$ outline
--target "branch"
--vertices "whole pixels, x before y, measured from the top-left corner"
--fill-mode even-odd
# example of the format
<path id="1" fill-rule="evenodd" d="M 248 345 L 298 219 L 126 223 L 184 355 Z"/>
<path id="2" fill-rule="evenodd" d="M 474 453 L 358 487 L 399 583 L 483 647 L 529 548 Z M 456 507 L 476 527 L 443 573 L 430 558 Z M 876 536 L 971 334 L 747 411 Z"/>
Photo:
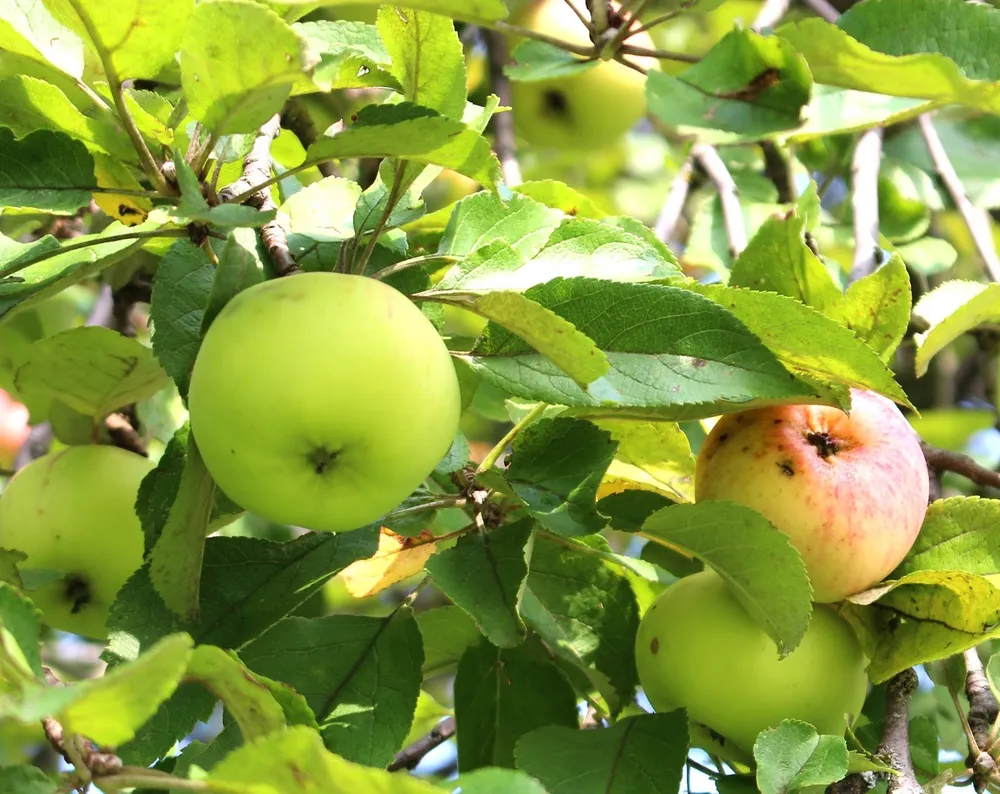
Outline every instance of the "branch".
<path id="1" fill-rule="evenodd" d="M 790 4 L 790 0 L 766 0 L 763 4 L 758 14 L 751 27 L 754 32 L 759 32 L 766 28 L 773 28 L 787 12 Z"/>
<path id="2" fill-rule="evenodd" d="M 982 466 L 966 455 L 934 447 L 925 441 L 921 441 L 921 447 L 927 464 L 938 471 L 952 471 L 965 477 L 975 484 L 980 486 L 1000 489 L 1000 473 Z"/>
<path id="3" fill-rule="evenodd" d="M 280 125 L 284 128 L 290 130 L 299 140 L 306 150 L 317 139 L 318 135 L 315 124 L 307 110 L 297 98 L 292 98 L 287 102 L 280 119 Z M 333 161 L 324 161 L 317 164 L 317 168 L 324 177 L 341 176 L 339 169 Z"/>
<path id="4" fill-rule="evenodd" d="M 689 156 L 682 165 L 671 185 L 654 227 L 654 232 L 661 241 L 669 246 L 677 225 L 680 221 L 690 188 L 694 167 L 693 157 Z"/>
<path id="5" fill-rule="evenodd" d="M 655 49 L 651 49 L 627 44 L 623 44 L 620 49 L 620 52 L 627 55 L 642 56 L 693 64 L 700 62 L 701 57 L 674 51 Z"/>
<path id="6" fill-rule="evenodd" d="M 974 763 L 980 751 L 987 750 L 990 745 L 990 730 L 1000 711 L 1000 708 L 987 679 L 983 665 L 976 648 L 966 649 L 963 655 L 966 667 L 965 691 L 969 702 L 969 708 L 967 719 L 976 747 L 970 747 L 969 764 Z"/>
<path id="7" fill-rule="evenodd" d="M 514 188 L 522 182 L 522 174 L 516 155 L 516 146 L 513 110 L 495 113 L 492 119 L 495 135 L 495 149 L 500 163 L 504 181 L 508 187 Z M 510 83 L 503 70 L 508 58 L 507 40 L 500 34 L 494 31 L 484 31 L 489 67 L 489 77 L 493 92 L 497 95 L 501 106 L 512 107 Z"/>
<path id="8" fill-rule="evenodd" d="M 804 4 L 809 7 L 819 16 L 828 22 L 835 23 L 840 16 L 840 12 L 831 4 L 826 0 L 803 0 Z"/>
<path id="9" fill-rule="evenodd" d="M 785 204 L 793 202 L 796 195 L 795 186 L 788 160 L 782 150 L 773 141 L 762 141 L 761 146 L 765 162 L 765 172 L 775 186 L 778 192 L 778 203 Z"/>
<path id="10" fill-rule="evenodd" d="M 966 224 L 976 247 L 985 264 L 992 281 L 1000 281 L 1000 263 L 993 237 L 990 219 L 987 213 L 973 205 L 945 150 L 941 140 L 933 124 L 930 114 L 926 113 L 918 117 L 920 129 L 935 169 Z"/>
<path id="11" fill-rule="evenodd" d="M 736 184 L 716 149 L 708 144 L 698 143 L 692 148 L 691 153 L 716 186 L 723 212 L 724 222 L 732 258 L 736 259 L 747 246 L 747 236 Z"/>
<path id="12" fill-rule="evenodd" d="M 873 272 L 878 264 L 879 207 L 878 202 L 878 180 L 882 148 L 883 132 L 879 126 L 863 132 L 856 145 L 852 162 L 852 201 L 855 241 L 855 255 L 849 281 L 853 282 Z"/>
<path id="13" fill-rule="evenodd" d="M 386 769 L 390 772 L 414 769 L 426 755 L 452 737 L 456 731 L 456 725 L 454 717 L 450 716 L 444 719 L 427 734 L 414 742 L 397 753 Z"/>
<path id="14" fill-rule="evenodd" d="M 76 768 L 78 772 L 87 772 L 97 776 L 114 775 L 122 769 L 122 760 L 112 753 L 106 752 L 93 743 L 81 737 L 66 736 L 62 724 L 49 715 L 41 720 L 44 733 L 48 742 L 67 762 L 72 763 L 71 756 L 78 755 L 78 763 L 85 769 Z M 62 683 L 49 668 L 45 666 L 44 671 L 47 683 L 51 686 L 60 687 Z M 76 739 L 76 748 L 71 749 L 67 742 L 67 737 L 71 744 Z M 78 748 L 79 754 L 73 751 Z"/>
<path id="15" fill-rule="evenodd" d="M 909 735 L 909 700 L 918 685 L 917 675 L 912 668 L 907 668 L 889 680 L 886 687 L 885 723 L 882 741 L 879 746 L 879 754 L 884 756 L 890 764 L 899 774 L 890 776 L 888 780 L 888 794 L 922 794 L 923 790 L 916 778 L 910 754 Z"/>
<path id="16" fill-rule="evenodd" d="M 115 446 L 127 450 L 144 457 L 148 457 L 145 441 L 124 413 L 112 413 L 105 418 L 105 426 L 111 439 Z"/>
<path id="17" fill-rule="evenodd" d="M 271 179 L 271 163 L 270 145 L 280 132 L 280 116 L 276 114 L 260 127 L 252 149 L 245 158 L 242 177 L 219 191 L 219 199 L 224 202 L 246 195 L 244 201 L 262 211 L 271 211 L 278 207 L 269 189 L 263 188 Z M 279 276 L 283 276 L 301 272 L 289 250 L 285 231 L 276 219 L 261 227 L 260 234 L 265 247 L 270 255 Z"/>

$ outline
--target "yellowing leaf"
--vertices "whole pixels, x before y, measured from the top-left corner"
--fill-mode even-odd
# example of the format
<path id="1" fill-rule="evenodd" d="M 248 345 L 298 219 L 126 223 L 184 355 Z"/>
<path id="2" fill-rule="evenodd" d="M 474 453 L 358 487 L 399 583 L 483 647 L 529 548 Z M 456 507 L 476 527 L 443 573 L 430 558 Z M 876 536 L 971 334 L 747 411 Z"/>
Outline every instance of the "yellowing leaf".
<path id="1" fill-rule="evenodd" d="M 102 192 L 98 192 L 93 195 L 95 201 L 102 211 L 129 227 L 138 225 L 145 221 L 153 205 L 148 197 Z M 98 186 L 104 188 L 121 188 L 129 190 L 142 190 L 142 187 L 131 172 L 119 161 L 109 156 L 94 151 L 94 171 Z"/>
<path id="2" fill-rule="evenodd" d="M 596 425 L 609 432 L 618 445 L 616 454 L 599 486 L 597 498 L 630 490 L 646 490 L 658 492 L 677 502 L 693 502 L 695 461 L 687 438 L 676 422 L 644 422 L 602 419 L 593 421 Z"/>
<path id="3" fill-rule="evenodd" d="M 436 552 L 436 543 L 399 535 L 383 527 L 380 534 L 378 551 L 372 558 L 356 561 L 342 571 L 341 576 L 347 590 L 354 598 L 363 598 L 371 596 L 419 572 L 427 561 Z"/>

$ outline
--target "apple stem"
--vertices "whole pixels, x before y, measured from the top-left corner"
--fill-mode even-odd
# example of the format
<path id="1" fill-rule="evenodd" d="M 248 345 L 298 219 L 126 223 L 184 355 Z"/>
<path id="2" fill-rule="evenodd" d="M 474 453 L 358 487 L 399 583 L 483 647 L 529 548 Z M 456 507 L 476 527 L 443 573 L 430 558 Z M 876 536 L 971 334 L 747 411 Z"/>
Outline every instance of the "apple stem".
<path id="1" fill-rule="evenodd" d="M 484 458 L 476 470 L 477 475 L 490 471 L 504 453 L 506 449 L 523 429 L 540 417 L 549 404 L 546 403 L 538 403 L 519 421 L 509 431 Z"/>

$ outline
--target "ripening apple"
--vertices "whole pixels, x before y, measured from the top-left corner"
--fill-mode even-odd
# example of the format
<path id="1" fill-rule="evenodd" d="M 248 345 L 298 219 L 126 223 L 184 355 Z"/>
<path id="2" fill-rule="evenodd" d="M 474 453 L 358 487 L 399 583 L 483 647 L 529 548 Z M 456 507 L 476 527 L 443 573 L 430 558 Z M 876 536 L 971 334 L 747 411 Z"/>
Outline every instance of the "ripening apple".
<path id="1" fill-rule="evenodd" d="M 622 138 L 646 113 L 645 87 L 646 79 L 644 75 L 617 61 L 603 61 L 581 73 L 567 77 L 534 81 L 511 80 L 511 95 L 516 131 L 530 144 L 561 149 L 582 150 L 606 148 Z M 565 0 L 532 0 L 512 21 L 523 27 L 550 35 L 575 45 L 591 46 L 589 32 Z M 642 32 L 629 37 L 627 44 L 653 50 L 655 46 L 648 33 Z M 627 56 L 646 71 L 658 68 L 658 60 L 647 56 Z M 509 44 L 511 52 L 523 39 L 510 37 Z"/>
<path id="2" fill-rule="evenodd" d="M 426 316 L 405 295 L 381 282 L 362 276 L 320 272 L 269 280 L 239 293 L 221 311 L 205 335 L 193 369 L 188 400 L 192 431 L 207 467 L 221 489 L 241 506 L 273 521 L 318 530 L 339 531 L 354 530 L 383 516 L 413 492 L 447 453 L 457 431 L 461 408 L 457 376 L 445 343 Z"/>
<path id="3" fill-rule="evenodd" d="M 59 572 L 64 576 L 27 593 L 51 627 L 98 640 L 107 638 L 107 612 L 119 589 L 142 564 L 145 540 L 135 506 L 139 484 L 154 464 L 144 457 L 113 446 L 91 445 L 65 448 L 36 459 L 13 476 L 0 498 L 0 548 L 22 550 L 28 558 L 19 565 L 20 570 L 36 569 Z"/>
<path id="4" fill-rule="evenodd" d="M 0 388 L 0 468 L 9 470 L 13 465 L 18 453 L 28 437 L 30 430 L 28 408 Z"/>
<path id="5" fill-rule="evenodd" d="M 834 602 L 864 590 L 885 578 L 903 560 L 915 541 L 926 512 L 930 483 L 918 436 L 894 403 L 875 393 L 852 389 L 850 415 L 834 407 L 816 405 L 776 406 L 724 416 L 715 425 L 699 452 L 696 470 L 696 501 L 727 500 L 755 509 L 789 537 L 805 563 L 817 602 Z"/>
<path id="6" fill-rule="evenodd" d="M 809 626 L 798 647 L 781 660 L 775 642 L 756 624 L 717 573 L 707 569 L 673 582 L 644 614 L 636 638 L 636 662 L 641 685 L 654 710 L 664 712 L 684 706 L 691 721 L 710 730 L 717 745 L 741 759 L 752 755 L 756 735 L 788 718 L 811 723 L 822 734 L 843 735 L 849 721 L 860 714 L 867 692 L 866 660 L 852 628 L 828 606 L 815 605 Z"/>

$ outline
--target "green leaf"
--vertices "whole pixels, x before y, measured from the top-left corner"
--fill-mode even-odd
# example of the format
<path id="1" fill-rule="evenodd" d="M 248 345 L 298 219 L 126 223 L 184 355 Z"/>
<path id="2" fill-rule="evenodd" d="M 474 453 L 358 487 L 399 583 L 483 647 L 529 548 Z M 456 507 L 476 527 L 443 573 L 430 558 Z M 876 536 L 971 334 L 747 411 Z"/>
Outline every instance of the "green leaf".
<path id="1" fill-rule="evenodd" d="M 733 264 L 729 284 L 733 287 L 745 287 L 753 290 L 773 292 L 793 298 L 826 314 L 833 315 L 844 303 L 844 295 L 825 266 L 806 244 L 804 238 L 805 218 L 794 211 L 782 218 L 770 217 L 759 229 Z"/>
<path id="2" fill-rule="evenodd" d="M 549 725 L 559 725 L 570 728 L 577 728 L 576 697 L 569 683 L 555 664 L 545 660 L 534 660 L 523 648 L 500 649 L 483 640 L 466 652 L 459 665 L 454 684 L 455 715 L 458 732 L 458 764 L 461 774 L 485 766 L 514 767 L 514 747 L 520 738 L 534 729 Z"/>
<path id="3" fill-rule="evenodd" d="M 950 280 L 922 296 L 913 308 L 914 314 L 928 323 L 930 327 L 926 331 L 913 335 L 917 348 L 915 359 L 915 369 L 918 377 L 926 374 L 930 360 L 938 353 L 962 335 L 982 324 L 1000 319 L 1000 285 L 958 280 Z"/>
<path id="4" fill-rule="evenodd" d="M 522 643 L 526 633 L 518 607 L 527 572 L 526 551 L 533 523 L 532 519 L 522 519 L 491 531 L 466 534 L 451 548 L 436 554 L 425 564 L 425 568 L 441 591 L 454 603 L 471 616 L 480 632 L 492 643 L 500 647 L 511 647 Z"/>
<path id="5" fill-rule="evenodd" d="M 732 591 L 754 620 L 777 644 L 780 657 L 784 658 L 797 647 L 809 625 L 811 613 L 811 587 L 800 555 L 789 542 L 787 535 L 774 528 L 763 516 L 751 509 L 730 502 L 704 502 L 692 505 L 675 505 L 658 510 L 644 522 L 642 530 L 649 539 L 696 557 L 712 567 L 724 578 Z M 768 573 L 778 569 L 783 572 L 779 578 Z"/>
<path id="6" fill-rule="evenodd" d="M 285 794 L 296 792 L 308 794 L 441 794 L 441 789 L 431 783 L 406 775 L 401 775 L 352 763 L 326 750 L 318 734 L 306 727 L 293 727 L 247 743 L 231 753 L 208 774 L 207 780 L 212 791 L 221 794 Z"/>
<path id="7" fill-rule="evenodd" d="M 151 301 L 151 317 L 153 326 L 152 347 L 163 368 L 174 380 L 182 397 L 186 398 L 190 376 L 201 341 L 201 329 L 214 281 L 214 269 L 203 250 L 185 239 L 172 245 L 160 262 L 154 279 Z"/>
<path id="8" fill-rule="evenodd" d="M 486 138 L 462 122 L 439 115 L 430 110 L 407 103 L 393 105 L 368 106 L 361 109 L 354 124 L 333 137 L 321 137 L 307 149 L 308 162 L 355 157 L 390 157 L 449 168 L 470 177 L 491 188 L 495 187 L 500 177 L 499 164 Z"/>
<path id="9" fill-rule="evenodd" d="M 603 537 L 596 535 L 572 544 L 563 544 L 543 535 L 536 535 L 530 560 L 528 577 L 521 604 L 525 621 L 546 643 L 550 649 L 586 674 L 615 714 L 633 698 L 637 681 L 634 654 L 634 639 L 639 623 L 639 607 L 630 583 L 618 567 L 588 553 L 588 546 L 609 554 L 611 548 Z"/>
<path id="10" fill-rule="evenodd" d="M 207 330 L 211 323 L 228 301 L 241 291 L 262 282 L 265 278 L 264 265 L 259 253 L 257 235 L 252 229 L 239 228 L 230 232 L 219 255 L 209 299 L 202 320 L 202 335 Z"/>
<path id="11" fill-rule="evenodd" d="M 902 97 L 895 97 L 814 83 L 811 100 L 804 110 L 805 122 L 786 137 L 790 142 L 805 141 L 826 135 L 863 131 L 874 126 L 890 126 L 913 118 L 929 108 L 930 104 L 927 100 Z"/>
<path id="12" fill-rule="evenodd" d="M 290 27 L 306 41 L 312 54 L 319 60 L 310 76 L 302 75 L 293 90 L 293 94 L 307 93 L 314 90 L 328 92 L 332 90 L 384 86 L 398 91 L 401 87 L 390 71 L 391 65 L 390 57 L 374 25 L 342 20 L 333 21 L 323 19 L 312 21 L 295 23 Z"/>
<path id="13" fill-rule="evenodd" d="M 75 140 L 65 133 L 39 130 L 17 140 L 10 128 L 0 127 L 0 207 L 33 209 L 60 214 L 72 214 L 90 203 L 92 190 L 96 183 L 93 159 L 82 142 Z"/>
<path id="14" fill-rule="evenodd" d="M 798 301 L 780 295 L 717 285 L 704 286 L 691 284 L 688 288 L 716 301 L 749 327 L 787 368 L 801 377 L 822 385 L 844 385 L 878 392 L 908 407 L 908 399 L 879 355 L 845 327 Z"/>
<path id="15" fill-rule="evenodd" d="M 169 384 L 169 379 L 149 349 L 137 341 L 107 328 L 92 326 L 71 329 L 37 341 L 29 348 L 27 361 L 19 367 L 15 381 L 19 391 L 26 394 L 45 395 L 57 398 L 82 414 L 98 419 L 121 407 L 149 397 Z"/>
<path id="16" fill-rule="evenodd" d="M 462 794 L 551 794 L 537 781 L 521 771 L 494 767 L 478 769 L 474 772 L 462 775 L 453 782 L 460 787 Z"/>
<path id="17" fill-rule="evenodd" d="M 47 130 L 64 133 L 75 139 L 83 142 L 89 150 L 106 153 L 128 162 L 135 162 L 136 155 L 126 134 L 114 124 L 104 119 L 86 117 L 59 88 L 42 80 L 25 75 L 17 75 L 0 80 L 0 116 L 16 137 L 22 137 L 38 130 Z"/>
<path id="18" fill-rule="evenodd" d="M 682 710 L 662 714 L 645 714 L 626 718 L 603 730 L 571 730 L 561 727 L 542 727 L 521 738 L 516 749 L 517 766 L 543 782 L 549 794 L 660 794 L 679 790 L 688 750 L 688 723 Z"/>
<path id="19" fill-rule="evenodd" d="M 430 678 L 448 671 L 454 667 L 467 649 L 478 641 L 480 634 L 475 623 L 466 611 L 456 606 L 443 606 L 416 614 L 416 619 L 423 639 L 424 657 L 422 672 L 425 679 Z"/>
<path id="20" fill-rule="evenodd" d="M 58 19 L 76 32 L 103 58 L 109 57 L 119 79 L 155 78 L 174 56 L 194 6 L 194 0 L 118 0 L 112 14 L 102 0 L 46 0 L 46 5 Z"/>
<path id="21" fill-rule="evenodd" d="M 82 77 L 84 70 L 84 46 L 79 37 L 55 18 L 43 3 L 20 0 L 0 0 L 0 39 L 3 43 L 3 49 L 24 56 L 37 64 L 52 68 L 57 75 L 58 70 L 75 78 Z"/>
<path id="22" fill-rule="evenodd" d="M 666 496 L 674 502 L 694 502 L 695 457 L 692 453 L 689 440 L 678 424 L 671 422 L 648 422 L 609 418 L 598 418 L 591 420 L 601 429 L 607 431 L 618 445 L 615 455 L 602 480 L 598 492 L 598 497 L 630 489 L 650 490 Z"/>
<path id="23" fill-rule="evenodd" d="M 559 79 L 580 74 L 596 67 L 598 62 L 585 60 L 561 48 L 548 43 L 532 39 L 528 39 L 517 45 L 510 53 L 511 62 L 504 65 L 504 73 L 510 80 L 527 82 Z"/>
<path id="24" fill-rule="evenodd" d="M 216 134 L 253 132 L 281 109 L 301 71 L 311 66 L 306 61 L 304 41 L 290 26 L 266 6 L 247 0 L 211 0 L 196 4 L 180 49 L 181 80 L 191 115 Z"/>
<path id="25" fill-rule="evenodd" d="M 516 195 L 522 195 L 531 198 L 547 207 L 556 209 L 568 216 L 576 218 L 587 218 L 599 220 L 609 214 L 602 209 L 590 198 L 564 183 L 546 178 L 545 180 L 528 180 L 513 188 Z"/>
<path id="26" fill-rule="evenodd" d="M 889 260 L 880 266 L 872 273 L 850 284 L 846 292 L 846 300 L 837 308 L 827 313 L 850 329 L 889 364 L 910 322 L 911 308 L 911 296 L 910 281 L 902 256 L 894 253 Z"/>
<path id="27" fill-rule="evenodd" d="M 509 12 L 502 0 L 401 0 L 397 5 L 403 8 L 420 9 L 448 16 L 454 19 L 475 23 L 480 22 L 492 22 L 506 18 Z M 312 8 L 318 5 L 336 8 L 344 5 L 377 7 L 383 4 L 383 0 L 322 0 L 318 4 L 316 0 L 283 0 L 283 4 L 292 7 L 305 5 Z"/>
<path id="28" fill-rule="evenodd" d="M 28 598 L 6 582 L 0 581 L 0 690 L 4 683 L 13 683 L 10 674 L 14 673 L 17 678 L 34 676 L 40 679 L 44 677 L 41 656 L 41 613 Z M 16 663 L 18 671 L 6 671 L 4 665 L 8 663 Z"/>
<path id="29" fill-rule="evenodd" d="M 597 488 L 615 453 L 617 446 L 608 433 L 584 420 L 568 418 L 541 419 L 527 426 L 515 439 L 512 456 L 504 477 L 535 518 L 548 529 L 564 535 L 584 535 L 599 531 L 608 521 L 596 511 Z"/>
<path id="30" fill-rule="evenodd" d="M 290 233 L 303 235 L 317 241 L 334 242 L 351 239 L 355 236 L 354 221 L 354 212 L 362 193 L 360 186 L 352 180 L 339 177 L 326 177 L 300 190 L 283 203 L 279 209 L 279 217 Z"/>
<path id="31" fill-rule="evenodd" d="M 184 680 L 196 682 L 213 693 L 235 720 L 245 742 L 281 729 L 286 725 L 283 709 L 269 691 L 232 655 L 215 646 L 201 645 L 196 648 L 191 656 Z"/>
<path id="32" fill-rule="evenodd" d="M 819 735 L 813 726 L 797 720 L 783 720 L 777 727 L 765 730 L 758 737 L 754 746 L 754 757 L 758 765 L 756 779 L 761 794 L 781 794 L 814 786 L 825 786 L 843 779 L 848 773 L 848 749 L 843 736 Z"/>
<path id="33" fill-rule="evenodd" d="M 379 12 L 377 21 L 378 31 L 390 56 L 392 72 L 402 88 L 401 95 L 406 101 L 436 110 L 444 116 L 461 120 L 466 106 L 466 72 L 464 51 L 451 18 L 445 15 L 401 7 L 383 6 Z"/>
<path id="34" fill-rule="evenodd" d="M 566 319 L 604 350 L 611 365 L 601 399 L 580 389 L 572 380 L 513 333 L 490 323 L 469 355 L 460 358 L 512 397 L 574 407 L 601 408 L 605 406 L 655 408 L 664 420 L 723 414 L 727 405 L 745 407 L 750 400 L 802 400 L 815 391 L 789 374 L 743 324 L 718 305 L 687 290 L 655 284 L 619 283 L 587 278 L 553 279 L 528 290 L 524 295 Z M 606 395 L 617 391 L 614 401 Z M 673 318 L 684 316 L 683 325 Z"/>
<path id="35" fill-rule="evenodd" d="M 62 790 L 59 783 L 48 776 L 41 769 L 31 766 L 14 766 L 10 767 L 0 767 L 0 789 L 11 794 L 57 794 Z"/>
<path id="36" fill-rule="evenodd" d="M 906 557 L 893 574 L 892 579 L 920 571 L 963 571 L 967 573 L 985 575 L 1000 573 L 1000 540 L 994 531 L 1000 520 L 1000 500 L 958 496 L 934 501 L 929 506 L 920 532 Z"/>
<path id="37" fill-rule="evenodd" d="M 744 140 L 756 140 L 796 128 L 800 124 L 803 106 L 809 101 L 812 79 L 804 58 L 787 42 L 775 36 L 763 36 L 750 30 L 736 29 L 726 34 L 699 62 L 674 76 L 653 69 L 648 76 L 646 94 L 650 111 L 662 122 L 685 133 L 697 131 L 699 140 L 714 143 L 728 143 Z"/>
<path id="38" fill-rule="evenodd" d="M 150 554 L 150 580 L 168 608 L 189 623 L 197 618 L 200 600 L 200 584 L 205 541 L 215 501 L 216 486 L 201 457 L 193 436 L 189 435 L 183 472 L 166 521 Z"/>
<path id="39" fill-rule="evenodd" d="M 131 739 L 135 733 L 155 712 L 158 706 L 170 696 L 178 686 L 192 654 L 193 642 L 188 634 L 177 633 L 163 638 L 131 662 L 108 671 L 102 677 L 71 685 L 76 695 L 72 701 L 61 709 L 56 715 L 67 732 L 78 733 L 101 745 L 117 746 Z"/>
<path id="40" fill-rule="evenodd" d="M 410 610 L 405 607 L 383 618 L 343 615 L 311 619 L 285 618 L 240 650 L 240 657 L 251 670 L 288 684 L 304 695 L 317 717 L 325 745 L 344 758 L 373 766 L 386 766 L 402 745 L 412 721 L 420 687 L 423 656 L 420 632 Z"/>

